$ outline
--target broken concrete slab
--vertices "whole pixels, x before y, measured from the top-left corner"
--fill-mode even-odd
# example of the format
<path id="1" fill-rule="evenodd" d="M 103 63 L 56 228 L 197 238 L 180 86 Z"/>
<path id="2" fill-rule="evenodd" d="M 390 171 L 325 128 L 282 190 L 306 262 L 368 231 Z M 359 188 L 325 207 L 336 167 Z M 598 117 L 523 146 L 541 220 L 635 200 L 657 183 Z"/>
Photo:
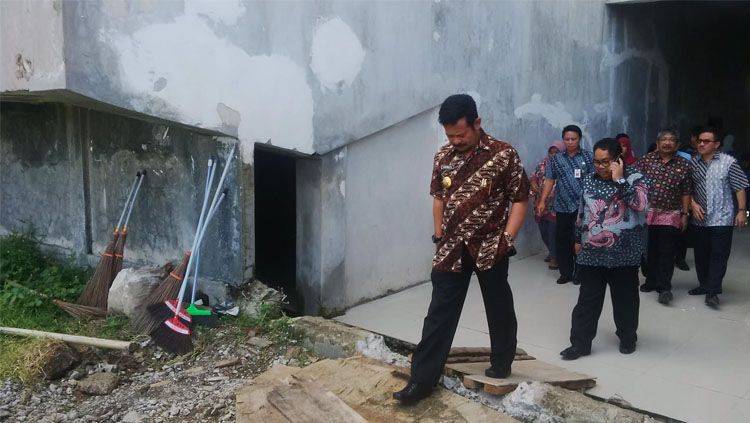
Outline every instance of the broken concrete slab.
<path id="1" fill-rule="evenodd" d="M 371 332 L 320 317 L 306 316 L 293 319 L 293 328 L 301 335 L 303 342 L 303 346 L 311 350 L 318 356 L 329 358 L 339 358 L 353 356 L 357 351 L 357 343 L 362 342 L 367 343 L 368 337 L 373 334 Z"/>
<path id="2" fill-rule="evenodd" d="M 237 422 L 265 421 L 263 423 L 288 422 L 274 407 L 269 406 L 267 396 L 281 381 L 291 376 L 305 380 L 313 380 L 342 400 L 366 420 L 374 422 L 433 422 L 454 421 L 477 422 L 482 421 L 505 422 L 516 422 L 513 418 L 442 388 L 436 388 L 433 395 L 412 407 L 404 407 L 392 398 L 392 393 L 402 388 L 406 384 L 403 379 L 393 374 L 394 367 L 365 357 L 353 357 L 339 360 L 326 359 L 301 369 L 284 366 L 275 366 L 259 376 L 237 392 Z"/>
<path id="3" fill-rule="evenodd" d="M 236 303 L 240 310 L 240 313 L 251 318 L 259 318 L 263 312 L 262 305 L 271 305 L 281 308 L 286 298 L 285 294 L 268 286 L 257 280 L 253 280 L 247 287 L 243 287 L 236 301 Z"/>
<path id="4" fill-rule="evenodd" d="M 562 421 L 595 422 L 638 423 L 653 422 L 656 421 L 649 416 L 621 408 L 615 405 L 597 401 L 578 392 L 538 382 L 524 383 L 518 385 L 517 389 L 503 399 L 503 406 L 508 413 L 524 421 Z"/>

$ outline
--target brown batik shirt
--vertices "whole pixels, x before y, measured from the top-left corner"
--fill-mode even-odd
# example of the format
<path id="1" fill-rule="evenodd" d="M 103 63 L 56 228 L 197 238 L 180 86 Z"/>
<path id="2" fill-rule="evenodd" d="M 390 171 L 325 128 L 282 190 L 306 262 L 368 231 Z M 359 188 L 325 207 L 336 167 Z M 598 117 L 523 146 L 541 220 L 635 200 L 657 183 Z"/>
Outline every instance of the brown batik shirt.
<path id="1" fill-rule="evenodd" d="M 509 144 L 493 138 L 482 131 L 477 149 L 460 154 L 451 144 L 444 145 L 435 155 L 430 191 L 431 195 L 445 202 L 443 217 L 443 239 L 439 242 L 432 266 L 439 271 L 461 272 L 462 245 L 467 247 L 479 270 L 488 270 L 501 258 L 507 256 L 508 246 L 504 234 L 510 203 L 528 199 L 530 185 L 517 151 Z M 449 186 L 443 183 L 450 178 Z"/>

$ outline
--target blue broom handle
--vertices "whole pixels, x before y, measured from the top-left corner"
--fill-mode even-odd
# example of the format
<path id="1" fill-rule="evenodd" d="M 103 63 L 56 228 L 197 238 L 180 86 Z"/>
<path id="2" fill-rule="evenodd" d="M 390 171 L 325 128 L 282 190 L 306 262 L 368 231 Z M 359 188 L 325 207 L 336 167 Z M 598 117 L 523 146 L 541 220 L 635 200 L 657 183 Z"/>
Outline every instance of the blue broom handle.
<path id="1" fill-rule="evenodd" d="M 124 222 L 123 228 L 126 228 L 128 224 L 133 208 L 134 204 L 142 183 L 146 175 L 145 169 L 141 174 L 129 205 L 128 212 Z"/>
<path id="2" fill-rule="evenodd" d="M 132 184 L 124 206 L 120 217 L 117 224 L 116 229 L 117 231 L 120 228 L 132 197 L 133 193 L 140 178 L 140 170 L 136 174 L 136 175 Z"/>

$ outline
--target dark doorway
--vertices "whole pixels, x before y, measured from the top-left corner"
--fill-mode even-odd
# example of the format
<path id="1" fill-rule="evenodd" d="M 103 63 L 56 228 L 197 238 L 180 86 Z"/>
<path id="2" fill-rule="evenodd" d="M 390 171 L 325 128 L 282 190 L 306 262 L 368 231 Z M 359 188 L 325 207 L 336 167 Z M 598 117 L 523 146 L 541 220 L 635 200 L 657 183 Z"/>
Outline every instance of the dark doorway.
<path id="1" fill-rule="evenodd" d="M 255 203 L 255 270 L 257 279 L 274 288 L 282 290 L 288 296 L 290 308 L 296 311 L 298 299 L 296 289 L 296 165 L 294 156 L 256 146 L 254 157 Z"/>

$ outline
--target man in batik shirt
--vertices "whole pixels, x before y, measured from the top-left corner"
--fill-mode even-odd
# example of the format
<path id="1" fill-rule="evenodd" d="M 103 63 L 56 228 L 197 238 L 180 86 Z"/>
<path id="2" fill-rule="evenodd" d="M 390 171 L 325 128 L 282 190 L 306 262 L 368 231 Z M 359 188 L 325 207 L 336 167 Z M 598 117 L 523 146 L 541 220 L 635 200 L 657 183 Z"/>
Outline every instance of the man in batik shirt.
<path id="1" fill-rule="evenodd" d="M 394 398 L 405 404 L 412 404 L 429 395 L 439 379 L 450 350 L 472 274 L 476 272 L 482 293 L 489 329 L 491 349 L 490 359 L 491 367 L 484 372 L 488 377 L 501 378 L 509 376 L 515 354 L 517 325 L 512 294 L 507 278 L 510 255 L 514 253 L 513 241 L 521 226 L 528 206 L 529 182 L 517 152 L 511 145 L 490 136 L 483 131 L 474 100 L 469 95 L 453 95 L 444 101 L 439 110 L 439 121 L 443 126 L 449 142 L 438 151 L 434 159 L 430 192 L 433 197 L 434 241 L 436 247 L 431 278 L 433 291 L 430 305 L 424 323 L 421 340 L 413 354 L 410 382 L 404 389 L 394 394 Z"/>
<path id="2" fill-rule="evenodd" d="M 745 190 L 748 186 L 748 180 L 735 158 L 727 154 L 718 152 L 720 135 L 712 127 L 701 130 L 697 140 L 699 154 L 692 158 L 691 167 L 694 188 L 692 206 L 693 241 L 696 270 L 699 286 L 689 291 L 690 295 L 705 295 L 705 303 L 710 307 L 718 307 L 723 282 L 731 249 L 733 226 L 744 228 L 747 224 L 747 214 Z M 736 211 L 732 197 L 736 198 L 737 209 Z"/>
<path id="3" fill-rule="evenodd" d="M 637 161 L 635 165 L 651 182 L 649 193 L 649 208 L 647 216 L 648 234 L 647 260 L 648 266 L 646 281 L 639 289 L 643 292 L 658 291 L 658 302 L 667 305 L 673 298 L 671 283 L 674 271 L 674 259 L 681 233 L 687 229 L 692 182 L 688 160 L 675 155 L 679 144 L 679 133 L 675 128 L 661 130 L 657 135 L 656 150 L 647 154 Z"/>
<path id="4" fill-rule="evenodd" d="M 638 267 L 645 248 L 645 224 L 648 201 L 648 180 L 634 168 L 626 167 L 620 157 L 622 149 L 619 143 L 611 138 L 604 138 L 594 145 L 594 164 L 596 172 L 583 178 L 583 193 L 576 233 L 578 276 L 581 284 L 577 303 L 572 314 L 571 345 L 560 353 L 564 360 L 572 360 L 590 354 L 592 342 L 595 337 L 607 287 L 609 285 L 617 336 L 620 340 L 620 353 L 627 354 L 634 352 L 636 347 L 639 308 L 638 277 Z"/>

